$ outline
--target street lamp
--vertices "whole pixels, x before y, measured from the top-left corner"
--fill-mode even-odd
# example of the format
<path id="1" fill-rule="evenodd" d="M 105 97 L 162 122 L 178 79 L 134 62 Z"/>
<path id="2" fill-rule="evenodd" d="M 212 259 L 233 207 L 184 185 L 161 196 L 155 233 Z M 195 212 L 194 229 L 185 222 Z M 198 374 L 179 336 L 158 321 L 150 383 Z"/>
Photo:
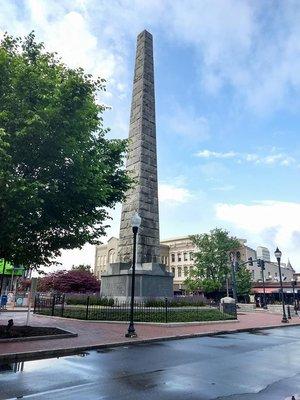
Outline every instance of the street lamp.
<path id="1" fill-rule="evenodd" d="M 261 273 L 263 286 L 263 309 L 268 309 L 266 300 L 265 285 L 264 272 L 265 268 L 265 264 L 264 260 L 258 259 L 257 261 L 258 267 L 262 268 L 261 269 Z"/>
<path id="2" fill-rule="evenodd" d="M 295 313 L 296 315 L 298 314 L 297 311 L 297 307 L 295 293 L 295 286 L 297 285 L 297 281 L 295 278 L 291 281 L 293 292 L 293 300 Z"/>
<path id="3" fill-rule="evenodd" d="M 287 323 L 289 322 L 286 316 L 285 308 L 285 304 L 284 297 L 282 281 L 281 268 L 281 255 L 282 255 L 281 251 L 277 247 L 274 253 L 277 260 L 279 272 L 280 283 L 281 293 L 281 297 L 283 310 L 283 314 L 282 323 Z"/>
<path id="4" fill-rule="evenodd" d="M 236 281 L 236 264 L 235 259 L 236 257 L 234 253 L 232 253 L 234 252 L 230 253 L 231 266 L 232 282 L 232 287 L 233 297 L 236 303 L 237 303 L 238 299 L 237 298 Z"/>
<path id="5" fill-rule="evenodd" d="M 127 337 L 136 337 L 137 335 L 135 331 L 133 318 L 134 310 L 134 303 L 135 281 L 135 277 L 136 255 L 136 245 L 138 229 L 139 229 L 141 222 L 141 218 L 137 212 L 133 215 L 131 222 L 132 223 L 133 239 L 133 252 L 132 271 L 131 292 L 130 314 L 130 321 L 127 333 L 124 335 Z"/>

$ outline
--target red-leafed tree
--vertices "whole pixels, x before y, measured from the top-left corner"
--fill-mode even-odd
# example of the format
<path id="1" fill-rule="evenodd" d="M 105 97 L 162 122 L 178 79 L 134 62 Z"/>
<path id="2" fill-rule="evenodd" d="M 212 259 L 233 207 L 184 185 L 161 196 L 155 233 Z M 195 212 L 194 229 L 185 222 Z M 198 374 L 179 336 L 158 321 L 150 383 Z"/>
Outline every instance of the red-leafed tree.
<path id="1" fill-rule="evenodd" d="M 94 292 L 99 292 L 100 288 L 100 282 L 90 271 L 86 270 L 77 269 L 73 269 L 68 271 L 64 270 L 59 271 L 48 274 L 44 277 L 39 279 L 37 289 L 40 292 L 50 292 L 68 293 L 75 292 L 79 293 Z"/>

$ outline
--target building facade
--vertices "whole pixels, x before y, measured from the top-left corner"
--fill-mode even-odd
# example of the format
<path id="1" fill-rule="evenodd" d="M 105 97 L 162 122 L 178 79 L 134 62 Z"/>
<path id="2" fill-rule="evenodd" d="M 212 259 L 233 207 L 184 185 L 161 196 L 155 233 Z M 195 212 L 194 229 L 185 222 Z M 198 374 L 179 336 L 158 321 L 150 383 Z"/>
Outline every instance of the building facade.
<path id="1" fill-rule="evenodd" d="M 196 251 L 196 247 L 192 242 L 188 235 L 184 237 L 177 237 L 160 241 L 160 262 L 166 266 L 166 270 L 173 273 L 174 277 L 174 291 L 180 291 L 184 289 L 184 281 L 190 274 L 194 266 L 194 261 L 193 256 Z M 277 262 L 270 262 L 270 253 L 268 249 L 264 247 L 258 247 L 261 249 L 265 249 L 269 252 L 263 251 L 258 252 L 246 245 L 247 239 L 239 239 L 240 245 L 236 252 L 236 257 L 239 264 L 246 263 L 250 257 L 254 260 L 259 258 L 265 260 L 264 278 L 266 282 L 279 282 L 279 274 Z M 100 280 L 102 273 L 107 272 L 107 267 L 109 264 L 117 261 L 118 249 L 118 239 L 112 236 L 106 244 L 97 246 L 96 247 L 94 273 Z M 286 266 L 283 262 L 281 265 L 282 277 L 283 281 L 290 282 L 293 278 L 295 272 L 289 261 Z M 252 266 L 246 264 L 247 268 L 250 270 L 253 282 L 262 282 L 262 273 L 255 260 Z"/>
<path id="2" fill-rule="evenodd" d="M 258 246 L 257 249 L 257 258 L 261 259 L 265 261 L 270 262 L 270 253 L 268 248 L 260 246 Z"/>

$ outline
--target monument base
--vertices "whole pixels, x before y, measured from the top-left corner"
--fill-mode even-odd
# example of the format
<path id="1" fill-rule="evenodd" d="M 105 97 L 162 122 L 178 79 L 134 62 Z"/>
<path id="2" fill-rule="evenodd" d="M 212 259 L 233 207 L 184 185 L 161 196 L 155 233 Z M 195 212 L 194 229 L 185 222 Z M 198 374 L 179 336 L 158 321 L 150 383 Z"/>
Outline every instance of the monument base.
<path id="1" fill-rule="evenodd" d="M 143 301 L 150 298 L 169 298 L 173 297 L 173 274 L 166 271 L 164 264 L 154 263 L 136 264 L 135 283 L 135 301 Z M 129 301 L 131 297 L 131 288 L 132 274 L 131 263 L 114 263 L 109 265 L 107 273 L 106 273 L 101 276 L 101 286 L 100 295 L 104 297 L 111 298 L 120 301 Z"/>

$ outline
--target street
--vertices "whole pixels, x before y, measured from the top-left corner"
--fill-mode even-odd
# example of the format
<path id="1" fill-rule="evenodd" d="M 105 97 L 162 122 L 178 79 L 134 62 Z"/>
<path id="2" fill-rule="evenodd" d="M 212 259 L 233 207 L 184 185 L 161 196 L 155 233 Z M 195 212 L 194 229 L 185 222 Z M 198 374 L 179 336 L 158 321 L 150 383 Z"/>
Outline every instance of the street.
<path id="1" fill-rule="evenodd" d="M 300 327 L 291 327 L 283 329 L 279 328 L 248 333 L 240 333 L 207 337 L 157 342 L 148 344 L 141 344 L 91 351 L 89 353 L 57 359 L 30 361 L 16 365 L 2 366 L 0 377 L 1 399 L 59 399 L 115 400 L 119 399 L 134 400 L 196 399 L 201 400 L 215 399 L 262 400 L 284 400 L 300 393 Z M 23 370 L 18 372 L 7 371 L 8 368 Z"/>

